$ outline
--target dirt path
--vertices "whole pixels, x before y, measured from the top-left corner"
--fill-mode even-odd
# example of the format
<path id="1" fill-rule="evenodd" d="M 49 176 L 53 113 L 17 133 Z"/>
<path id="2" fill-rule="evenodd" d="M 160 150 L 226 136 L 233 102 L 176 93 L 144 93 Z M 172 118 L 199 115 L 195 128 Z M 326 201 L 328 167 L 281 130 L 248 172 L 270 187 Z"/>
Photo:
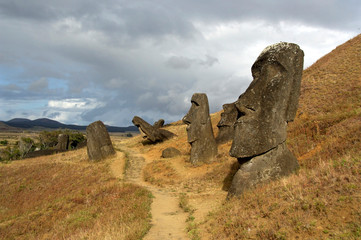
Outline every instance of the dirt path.
<path id="1" fill-rule="evenodd" d="M 151 191 L 154 197 L 151 209 L 152 219 L 152 226 L 150 230 L 144 238 L 144 240 L 183 240 L 188 239 L 186 232 L 186 221 L 187 215 L 179 206 L 179 200 L 177 194 L 169 191 L 165 189 L 161 189 L 151 185 L 143 181 L 142 171 L 146 163 L 144 158 L 138 153 L 121 144 L 120 148 L 125 154 L 125 158 L 127 158 L 125 175 L 124 177 L 125 181 L 134 183 L 145 187 Z"/>

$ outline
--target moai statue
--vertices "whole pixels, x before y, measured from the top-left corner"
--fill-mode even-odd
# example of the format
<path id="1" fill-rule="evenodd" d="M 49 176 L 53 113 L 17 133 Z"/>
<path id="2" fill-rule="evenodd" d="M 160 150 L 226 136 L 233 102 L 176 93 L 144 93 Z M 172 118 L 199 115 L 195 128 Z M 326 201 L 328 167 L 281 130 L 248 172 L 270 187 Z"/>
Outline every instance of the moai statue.
<path id="1" fill-rule="evenodd" d="M 175 136 L 173 133 L 161 128 L 164 125 L 164 121 L 165 120 L 161 119 L 156 122 L 155 122 L 153 126 L 141 118 L 137 116 L 135 116 L 132 121 L 135 126 L 138 127 L 139 131 L 144 135 L 143 138 L 145 138 L 154 143 L 159 142 L 163 142 L 161 141 L 167 140 Z"/>
<path id="2" fill-rule="evenodd" d="M 115 154 L 115 151 L 112 144 L 110 137 L 106 128 L 102 121 L 97 121 L 92 123 L 86 128 L 87 144 L 87 151 L 89 159 L 93 161 L 98 161 L 106 158 Z"/>
<path id="3" fill-rule="evenodd" d="M 153 126 L 153 127 L 158 128 L 160 128 L 164 126 L 164 121 L 165 123 L 164 119 L 160 119 L 154 123 Z"/>
<path id="4" fill-rule="evenodd" d="M 68 149 L 69 141 L 69 135 L 65 134 L 59 134 L 58 137 L 58 142 L 55 148 L 56 149 L 62 151 L 66 151 Z"/>
<path id="5" fill-rule="evenodd" d="M 190 162 L 195 165 L 211 162 L 217 154 L 217 147 L 215 139 L 213 133 L 209 111 L 209 106 L 208 102 L 207 95 L 203 93 L 195 93 L 192 97 L 191 102 L 192 104 L 190 109 L 183 119 L 183 122 L 188 125 L 187 128 L 188 141 L 191 145 L 191 149 Z"/>
<path id="6" fill-rule="evenodd" d="M 231 140 L 233 140 L 234 136 L 234 125 L 236 121 L 239 117 L 238 115 L 239 113 L 236 108 L 235 103 L 231 103 L 229 104 L 224 104 L 223 106 L 223 110 L 224 110 L 221 114 L 221 118 L 217 126 L 219 130 L 216 140 L 217 144 L 220 144 L 225 143 Z"/>
<path id="7" fill-rule="evenodd" d="M 289 150 L 286 145 L 287 123 L 294 119 L 298 105 L 298 100 L 300 93 L 300 88 L 303 66 L 303 62 L 304 52 L 295 44 L 282 42 L 270 46 L 263 50 L 252 67 L 253 80 L 248 88 L 239 98 L 235 103 L 236 108 L 239 116 L 235 124 L 235 132 L 231 149 L 230 155 L 237 158 L 240 164 L 240 168 L 234 177 L 229 191 L 229 195 L 236 195 L 241 194 L 244 190 L 253 186 L 259 183 L 285 176 L 291 173 L 299 168 L 297 160 Z"/>

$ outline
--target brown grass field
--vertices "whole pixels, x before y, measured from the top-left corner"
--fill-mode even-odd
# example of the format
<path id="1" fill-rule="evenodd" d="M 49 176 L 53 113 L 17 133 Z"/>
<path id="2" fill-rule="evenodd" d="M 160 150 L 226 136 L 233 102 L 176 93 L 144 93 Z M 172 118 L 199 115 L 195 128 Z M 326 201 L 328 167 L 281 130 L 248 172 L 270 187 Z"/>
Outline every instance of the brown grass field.
<path id="1" fill-rule="evenodd" d="M 110 173 L 110 165 L 114 158 L 100 163 L 89 163 L 87 159 L 86 148 L 75 151 L 30 159 L 22 160 L 0 165 L 0 239 L 140 239 L 149 229 L 151 193 L 144 188 L 130 184 L 122 183 Z"/>
<path id="2" fill-rule="evenodd" d="M 298 112 L 295 121 L 289 124 L 287 144 L 298 159 L 301 167 L 298 172 L 290 176 L 250 190 L 240 197 L 226 200 L 227 191 L 233 176 L 237 169 L 237 161 L 228 154 L 232 142 L 220 145 L 218 155 L 214 162 L 194 168 L 188 161 L 190 148 L 187 142 L 186 126 L 179 121 L 168 125 L 166 129 L 176 134 L 176 138 L 153 145 L 145 143 L 140 135 L 131 138 L 111 137 L 115 148 L 127 154 L 123 147 L 139 153 L 146 159 L 142 175 L 145 181 L 154 186 L 179 195 L 180 206 L 189 214 L 185 229 L 190 239 L 361 239 L 361 35 L 358 35 L 322 58 L 304 71 Z M 142 187 L 125 183 L 114 176 L 111 166 L 114 161 L 122 161 L 126 171 L 128 161 L 119 152 L 115 158 L 99 163 L 88 163 L 84 148 L 76 151 L 40 158 L 23 160 L 0 165 L 0 238 L 5 239 L 140 239 L 149 229 L 151 193 Z M 173 146 L 182 152 L 182 156 L 166 159 L 161 158 L 162 149 Z M 216 125 L 220 118 L 220 112 L 211 115 L 215 136 L 217 132 Z"/>

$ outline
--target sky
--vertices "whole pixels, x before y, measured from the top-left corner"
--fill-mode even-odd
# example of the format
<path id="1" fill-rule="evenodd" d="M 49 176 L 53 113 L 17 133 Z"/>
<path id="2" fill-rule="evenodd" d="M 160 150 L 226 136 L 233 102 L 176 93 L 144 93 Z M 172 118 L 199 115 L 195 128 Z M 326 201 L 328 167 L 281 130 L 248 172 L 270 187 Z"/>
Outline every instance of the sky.
<path id="1" fill-rule="evenodd" d="M 48 118 L 70 124 L 87 125 L 97 120 L 113 126 L 130 126 L 133 116 L 137 115 L 152 123 L 162 117 L 168 123 L 182 118 L 190 108 L 192 93 L 207 93 L 211 112 L 219 111 L 225 103 L 234 102 L 252 80 L 251 67 L 262 50 L 269 45 L 283 41 L 297 43 L 305 53 L 304 68 L 308 67 L 339 45 L 361 33 L 361 1 L 357 0 L 222 0 L 144 0 L 104 0 L 100 1 L 88 0 L 0 0 L 0 119 L 5 121 L 15 118 Z"/>

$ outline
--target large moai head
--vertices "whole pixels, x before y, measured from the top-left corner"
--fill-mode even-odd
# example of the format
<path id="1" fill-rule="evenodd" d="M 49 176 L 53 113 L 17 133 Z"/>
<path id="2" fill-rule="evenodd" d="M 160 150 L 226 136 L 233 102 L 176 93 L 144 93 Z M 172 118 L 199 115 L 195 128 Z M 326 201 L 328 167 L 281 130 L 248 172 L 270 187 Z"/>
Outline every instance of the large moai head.
<path id="1" fill-rule="evenodd" d="M 115 151 L 112 144 L 110 137 L 106 128 L 102 121 L 97 121 L 92 123 L 86 128 L 87 144 L 87 151 L 89 159 L 93 161 L 98 161 L 106 158 L 110 156 L 115 154 Z"/>
<path id="2" fill-rule="evenodd" d="M 219 130 L 216 139 L 217 144 L 221 144 L 229 141 L 233 139 L 234 137 L 234 125 L 238 118 L 239 113 L 236 108 L 235 103 L 230 103 L 228 104 L 224 104 L 223 107 L 223 111 L 221 114 L 221 118 L 217 126 Z"/>
<path id="3" fill-rule="evenodd" d="M 286 131 L 287 123 L 294 119 L 298 105 L 298 100 L 300 92 L 300 86 L 303 67 L 303 60 L 304 54 L 297 44 L 281 42 L 270 46 L 263 50 L 252 67 L 253 80 L 248 88 L 239 98 L 235 103 L 236 108 L 238 112 L 238 118 L 235 124 L 235 133 L 230 153 L 231 156 L 238 158 L 247 158 L 264 153 L 277 146 L 286 140 Z"/>
<path id="4" fill-rule="evenodd" d="M 214 138 L 209 111 L 209 107 L 207 95 L 203 93 L 196 93 L 192 95 L 191 103 L 191 107 L 187 114 L 183 118 L 183 122 L 188 125 L 187 130 L 188 141 L 191 145 L 191 155 L 190 160 L 192 164 L 196 165 L 200 164 L 204 162 L 211 162 L 217 153 L 217 146 Z"/>
<path id="5" fill-rule="evenodd" d="M 290 174 L 300 167 L 297 160 L 287 147 L 286 142 L 286 131 L 287 123 L 293 120 L 295 116 L 297 108 L 303 67 L 303 52 L 298 45 L 290 43 L 280 43 L 267 47 L 260 55 L 252 67 L 253 80 L 245 93 L 244 92 L 234 104 L 238 112 L 238 118 L 235 124 L 235 132 L 230 153 L 230 155 L 237 158 L 241 166 L 233 178 L 229 191 L 229 196 L 242 194 L 246 190 L 260 183 L 279 178 Z"/>

